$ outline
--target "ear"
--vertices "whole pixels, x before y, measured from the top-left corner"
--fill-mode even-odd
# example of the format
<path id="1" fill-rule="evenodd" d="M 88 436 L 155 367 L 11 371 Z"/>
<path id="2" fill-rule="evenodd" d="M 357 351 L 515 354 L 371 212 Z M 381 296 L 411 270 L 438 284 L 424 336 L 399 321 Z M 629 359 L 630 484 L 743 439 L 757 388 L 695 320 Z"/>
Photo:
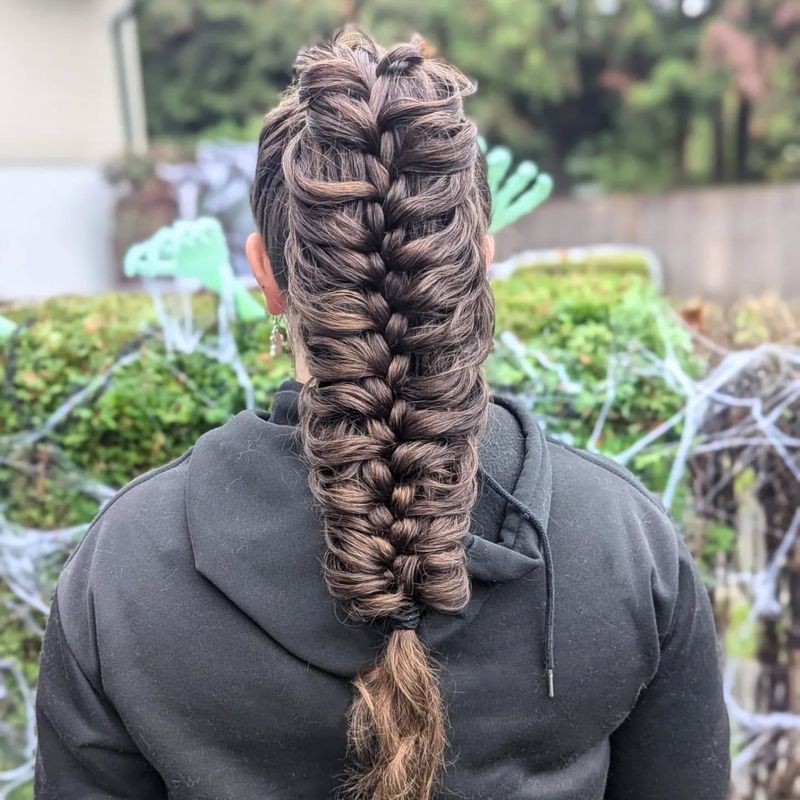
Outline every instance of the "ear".
<path id="1" fill-rule="evenodd" d="M 267 309 L 270 314 L 277 316 L 283 314 L 285 303 L 285 294 L 278 285 L 273 274 L 270 261 L 263 244 L 263 239 L 259 233 L 251 233 L 248 237 L 245 244 L 245 253 L 252 272 L 265 298 Z"/>
<path id="2" fill-rule="evenodd" d="M 494 260 L 495 252 L 495 239 L 491 234 L 487 234 L 484 241 L 484 250 L 486 270 L 488 272 L 491 267 Z"/>

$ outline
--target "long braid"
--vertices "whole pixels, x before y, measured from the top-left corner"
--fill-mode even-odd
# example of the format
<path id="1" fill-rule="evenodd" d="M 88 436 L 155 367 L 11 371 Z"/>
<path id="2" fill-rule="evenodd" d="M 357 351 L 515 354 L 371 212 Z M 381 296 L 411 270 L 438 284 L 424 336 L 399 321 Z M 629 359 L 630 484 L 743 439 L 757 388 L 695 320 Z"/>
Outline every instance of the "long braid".
<path id="1" fill-rule="evenodd" d="M 308 50 L 298 58 L 296 84 L 285 102 L 282 127 L 294 131 L 283 139 L 281 170 L 286 192 L 285 270 L 288 289 L 287 315 L 294 339 L 301 341 L 311 376 L 301 392 L 300 427 L 312 491 L 321 512 L 326 545 L 325 574 L 329 589 L 352 618 L 363 621 L 390 620 L 385 650 L 380 662 L 355 678 L 349 737 L 354 767 L 347 786 L 351 797 L 366 800 L 426 800 L 432 796 L 442 768 L 446 743 L 443 705 L 434 668 L 415 630 L 422 608 L 454 613 L 466 606 L 470 589 L 464 544 L 476 491 L 477 443 L 485 423 L 489 397 L 481 369 L 491 347 L 493 311 L 483 248 L 489 210 L 475 128 L 463 115 L 462 98 L 472 87 L 455 69 L 425 58 L 415 45 L 399 45 L 386 53 L 366 37 L 349 35 L 326 46 Z M 268 135 L 262 137 L 262 152 L 276 153 Z"/>

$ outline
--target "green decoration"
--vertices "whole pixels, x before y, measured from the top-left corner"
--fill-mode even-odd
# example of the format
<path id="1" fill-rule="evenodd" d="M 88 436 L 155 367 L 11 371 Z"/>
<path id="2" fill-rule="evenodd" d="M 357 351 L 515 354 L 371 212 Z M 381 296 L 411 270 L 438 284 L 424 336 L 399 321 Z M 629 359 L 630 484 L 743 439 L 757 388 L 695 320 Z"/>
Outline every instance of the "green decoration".
<path id="1" fill-rule="evenodd" d="M 242 283 L 236 279 L 230 264 L 230 256 L 222 225 L 214 218 L 202 217 L 195 220 L 180 220 L 160 229 L 146 241 L 133 245 L 128 251 L 124 260 L 124 271 L 127 276 L 188 278 L 197 280 L 207 289 L 219 295 L 229 290 L 233 298 L 236 316 L 243 321 L 252 321 L 266 318 L 266 311 L 248 292 Z"/>
<path id="2" fill-rule="evenodd" d="M 16 323 L 4 316 L 0 314 L 0 342 L 10 337 L 12 333 L 16 328 Z"/>
<path id="3" fill-rule="evenodd" d="M 497 146 L 488 151 L 486 142 L 481 136 L 478 141 L 486 157 L 488 172 L 487 178 L 492 198 L 493 214 L 490 233 L 495 234 L 532 211 L 550 196 L 553 186 L 552 178 L 546 173 L 540 172 L 536 164 L 528 159 L 519 163 L 515 170 L 511 171 L 513 157 L 511 152 L 507 147 Z"/>

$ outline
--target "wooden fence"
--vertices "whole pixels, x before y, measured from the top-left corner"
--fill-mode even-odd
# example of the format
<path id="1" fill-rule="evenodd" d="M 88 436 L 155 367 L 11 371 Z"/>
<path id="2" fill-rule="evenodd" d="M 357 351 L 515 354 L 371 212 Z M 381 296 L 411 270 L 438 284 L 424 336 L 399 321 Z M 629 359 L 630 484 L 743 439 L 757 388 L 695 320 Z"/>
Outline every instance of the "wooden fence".
<path id="1" fill-rule="evenodd" d="M 800 183 L 688 189 L 662 194 L 616 194 L 585 198 L 552 198 L 531 215 L 502 233 L 498 239 L 498 258 L 502 259 L 522 250 L 613 243 L 642 245 L 653 249 L 663 263 L 666 292 L 681 297 L 701 296 L 722 302 L 773 291 L 785 298 L 800 298 Z"/>

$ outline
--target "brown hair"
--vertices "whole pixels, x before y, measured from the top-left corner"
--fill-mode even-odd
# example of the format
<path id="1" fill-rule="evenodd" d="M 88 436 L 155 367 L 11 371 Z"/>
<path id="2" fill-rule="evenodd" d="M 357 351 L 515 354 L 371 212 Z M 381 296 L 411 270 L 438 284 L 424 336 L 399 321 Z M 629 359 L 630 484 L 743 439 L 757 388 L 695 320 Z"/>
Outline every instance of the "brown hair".
<path id="1" fill-rule="evenodd" d="M 325 575 L 329 589 L 352 619 L 368 622 L 386 620 L 387 636 L 382 659 L 354 678 L 355 695 L 349 714 L 349 751 L 353 764 L 345 790 L 358 800 L 426 800 L 433 795 L 442 770 L 446 745 L 444 711 L 435 668 L 415 630 L 423 608 L 451 614 L 464 608 L 470 592 L 464 544 L 476 491 L 477 443 L 485 424 L 489 398 L 482 370 L 493 337 L 493 300 L 486 275 L 484 246 L 489 214 L 485 169 L 474 126 L 464 115 L 462 98 L 474 88 L 457 69 L 424 56 L 416 43 L 398 45 L 386 52 L 363 34 L 348 32 L 298 55 L 295 79 L 279 106 L 267 116 L 260 140 L 252 207 L 279 285 L 286 290 L 287 321 L 294 342 L 302 345 L 311 376 L 300 395 L 300 429 L 312 491 L 320 510 L 326 544 Z"/>

